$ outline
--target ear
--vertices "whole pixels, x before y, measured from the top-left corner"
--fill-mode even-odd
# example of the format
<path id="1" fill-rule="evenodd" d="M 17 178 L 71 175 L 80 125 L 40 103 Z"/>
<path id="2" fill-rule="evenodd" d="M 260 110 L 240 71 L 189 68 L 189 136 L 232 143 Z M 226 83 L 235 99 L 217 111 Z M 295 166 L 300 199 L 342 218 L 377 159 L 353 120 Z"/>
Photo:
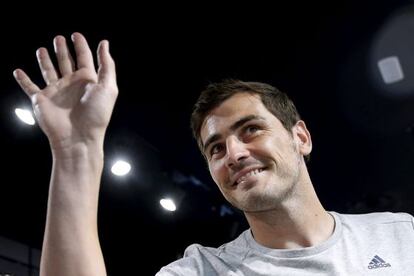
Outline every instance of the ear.
<path id="1" fill-rule="evenodd" d="M 311 136 L 308 130 L 304 121 L 300 120 L 299 120 L 292 129 L 292 132 L 295 140 L 298 146 L 299 152 L 304 156 L 305 156 L 311 153 L 312 149 L 312 143 Z"/>

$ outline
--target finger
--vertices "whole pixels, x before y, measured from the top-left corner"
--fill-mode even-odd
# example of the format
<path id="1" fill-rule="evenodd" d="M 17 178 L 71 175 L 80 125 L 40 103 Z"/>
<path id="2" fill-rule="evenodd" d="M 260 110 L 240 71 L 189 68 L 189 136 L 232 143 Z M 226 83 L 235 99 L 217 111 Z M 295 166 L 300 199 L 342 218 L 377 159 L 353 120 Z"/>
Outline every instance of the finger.
<path id="1" fill-rule="evenodd" d="M 74 62 L 70 53 L 67 45 L 66 40 L 62 35 L 61 37 L 60 35 L 55 37 L 54 42 L 54 47 L 57 59 L 60 72 L 62 77 L 67 75 L 73 73 L 75 66 L 74 67 Z"/>
<path id="2" fill-rule="evenodd" d="M 20 69 L 17 69 L 13 71 L 14 78 L 15 78 L 17 82 L 23 90 L 29 97 L 40 91 L 39 87 L 31 81 L 31 80 L 24 71 Z"/>
<path id="3" fill-rule="evenodd" d="M 78 33 L 74 33 L 72 36 L 72 41 L 73 41 L 76 54 L 76 58 L 77 64 L 78 69 L 83 68 L 88 68 L 95 71 L 94 61 L 93 60 L 93 56 L 87 41 L 82 34 Z"/>
<path id="4" fill-rule="evenodd" d="M 99 66 L 98 73 L 98 81 L 99 83 L 110 84 L 116 81 L 116 75 L 115 64 L 109 52 L 109 42 L 106 40 L 102 41 L 101 41 L 98 47 L 98 62 Z"/>
<path id="5" fill-rule="evenodd" d="M 39 48 L 36 53 L 38 61 L 39 66 L 44 80 L 48 86 L 49 84 L 57 81 L 58 77 L 56 71 L 48 53 L 47 49 L 43 48 Z"/>

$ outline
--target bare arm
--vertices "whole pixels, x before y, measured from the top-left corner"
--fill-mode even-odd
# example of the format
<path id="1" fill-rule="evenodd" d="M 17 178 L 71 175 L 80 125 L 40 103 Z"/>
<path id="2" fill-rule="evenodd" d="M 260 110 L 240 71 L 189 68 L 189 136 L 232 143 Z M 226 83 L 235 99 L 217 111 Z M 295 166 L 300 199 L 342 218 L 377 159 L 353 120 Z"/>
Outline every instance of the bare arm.
<path id="1" fill-rule="evenodd" d="M 54 43 L 58 64 L 58 70 L 54 66 L 45 47 L 37 51 L 38 62 L 44 79 L 47 85 L 44 89 L 39 89 L 21 69 L 14 70 L 14 76 L 21 87 L 31 99 L 35 114 L 41 128 L 48 138 L 51 147 L 53 160 L 45 234 L 42 251 L 40 276 L 67 276 L 71 275 L 82 276 L 98 276 L 107 275 L 99 242 L 97 226 L 98 197 L 103 164 L 103 147 L 104 137 L 118 93 L 114 63 L 110 55 L 108 41 L 101 41 L 97 51 L 99 68 L 97 73 L 94 66 L 93 56 L 85 39 L 81 34 L 75 33 L 72 37 L 76 53 L 75 61 L 70 55 L 64 37 L 56 36 Z"/>

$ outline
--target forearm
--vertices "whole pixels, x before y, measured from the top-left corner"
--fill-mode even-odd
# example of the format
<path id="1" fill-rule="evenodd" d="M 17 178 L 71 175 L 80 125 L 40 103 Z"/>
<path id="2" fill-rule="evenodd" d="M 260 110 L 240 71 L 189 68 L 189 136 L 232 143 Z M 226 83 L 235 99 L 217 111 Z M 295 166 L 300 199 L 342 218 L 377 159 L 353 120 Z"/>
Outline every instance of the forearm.
<path id="1" fill-rule="evenodd" d="M 100 181 L 103 165 L 103 148 L 100 142 L 87 145 L 81 144 L 62 150 L 53 150 L 53 164 L 49 194 L 48 208 L 45 233 L 42 252 L 41 265 L 41 276 L 67 276 L 71 275 L 82 276 L 98 276 L 106 275 L 104 262 L 99 242 L 97 224 L 98 201 Z"/>

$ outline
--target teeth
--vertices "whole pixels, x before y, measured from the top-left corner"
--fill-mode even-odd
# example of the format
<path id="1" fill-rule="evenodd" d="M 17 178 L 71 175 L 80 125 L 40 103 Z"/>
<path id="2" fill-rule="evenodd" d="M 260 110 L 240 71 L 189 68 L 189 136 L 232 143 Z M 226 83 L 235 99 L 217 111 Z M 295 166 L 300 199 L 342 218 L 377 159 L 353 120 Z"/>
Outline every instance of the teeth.
<path id="1" fill-rule="evenodd" d="M 246 180 L 246 178 L 252 175 L 257 174 L 263 171 L 263 169 L 257 169 L 250 171 L 241 177 L 236 181 L 237 183 L 238 184 Z"/>

